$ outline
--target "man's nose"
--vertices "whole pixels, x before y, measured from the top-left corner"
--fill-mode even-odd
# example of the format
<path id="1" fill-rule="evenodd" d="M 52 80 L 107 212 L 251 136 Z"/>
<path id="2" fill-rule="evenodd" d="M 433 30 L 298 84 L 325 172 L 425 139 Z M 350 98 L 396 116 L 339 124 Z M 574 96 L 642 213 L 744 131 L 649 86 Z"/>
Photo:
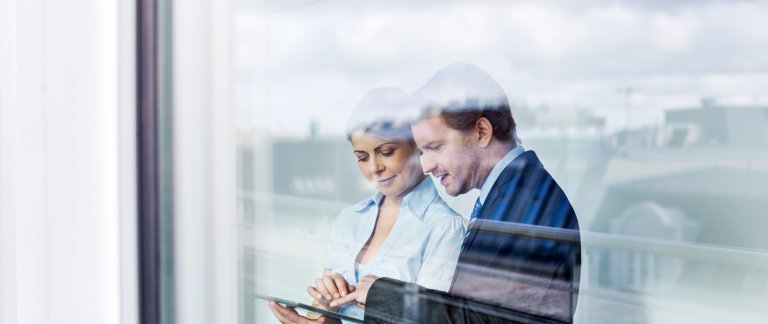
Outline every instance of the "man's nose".
<path id="1" fill-rule="evenodd" d="M 437 165 L 437 163 L 435 163 L 433 158 L 428 154 L 423 154 L 421 157 L 421 162 L 422 168 L 424 173 L 429 173 L 433 172 Z"/>

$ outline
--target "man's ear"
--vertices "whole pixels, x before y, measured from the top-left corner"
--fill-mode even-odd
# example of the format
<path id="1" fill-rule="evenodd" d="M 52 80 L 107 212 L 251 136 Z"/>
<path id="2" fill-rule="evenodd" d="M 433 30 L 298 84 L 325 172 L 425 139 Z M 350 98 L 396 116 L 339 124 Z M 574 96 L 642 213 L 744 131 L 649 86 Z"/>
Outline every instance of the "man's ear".
<path id="1" fill-rule="evenodd" d="M 487 147 L 490 143 L 493 136 L 493 128 L 489 120 L 485 117 L 481 117 L 476 121 L 475 128 L 476 134 L 477 134 L 480 147 Z"/>

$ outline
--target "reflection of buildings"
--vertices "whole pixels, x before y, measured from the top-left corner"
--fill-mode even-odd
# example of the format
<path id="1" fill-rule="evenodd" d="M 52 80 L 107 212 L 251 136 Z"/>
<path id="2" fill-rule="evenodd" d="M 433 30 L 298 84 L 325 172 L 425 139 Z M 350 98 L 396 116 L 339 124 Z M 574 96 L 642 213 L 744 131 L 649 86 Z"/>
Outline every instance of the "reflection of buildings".
<path id="1" fill-rule="evenodd" d="M 768 107 L 725 107 L 708 104 L 702 107 L 666 111 L 665 125 L 658 128 L 647 128 L 621 132 L 611 138 L 616 154 L 609 162 L 601 186 L 605 192 L 590 227 L 591 231 L 612 233 L 625 238 L 637 237 L 654 240 L 690 253 L 667 255 L 662 251 L 633 251 L 605 247 L 593 248 L 590 253 L 591 283 L 594 287 L 630 292 L 640 292 L 647 296 L 662 293 L 681 296 L 680 300 L 694 300 L 689 296 L 696 296 L 700 304 L 718 307 L 719 300 L 734 297 L 734 302 L 751 311 L 755 311 L 754 299 L 768 297 L 768 275 L 764 266 L 728 257 L 768 249 L 768 238 L 764 233 L 768 223 Z"/>
<path id="2" fill-rule="evenodd" d="M 272 192 L 277 195 L 318 199 L 348 203 L 356 202 L 369 196 L 372 192 L 370 185 L 361 177 L 352 152 L 351 145 L 342 136 L 337 139 L 315 138 L 300 140 L 286 139 L 274 140 L 272 144 L 273 177 L 282 181 L 274 181 Z"/>
<path id="3" fill-rule="evenodd" d="M 762 233 L 768 226 L 768 127 L 768 107 L 723 107 L 708 103 L 700 107 L 666 111 L 665 125 L 624 130 L 604 137 L 600 121 L 584 113 L 536 112 L 527 110 L 514 114 L 523 118 L 520 122 L 524 147 L 537 151 L 544 164 L 565 190 L 577 211 L 583 228 L 600 233 L 609 233 L 611 239 L 592 246 L 587 239 L 584 249 L 587 271 L 582 292 L 597 292 L 598 298 L 582 305 L 588 311 L 605 312 L 606 307 L 612 309 L 608 322 L 614 322 L 615 316 L 651 321 L 642 314 L 654 301 L 634 296 L 668 296 L 688 306 L 725 307 L 720 300 L 733 297 L 732 302 L 749 313 L 759 309 L 754 301 L 768 298 L 768 272 L 764 261 L 746 262 L 750 249 L 768 250 L 768 237 Z M 635 237 L 660 243 L 655 249 L 631 249 L 645 243 L 638 241 L 622 249 L 620 241 L 631 242 Z M 608 304 L 608 300 L 625 302 Z"/>
<path id="4" fill-rule="evenodd" d="M 524 106 L 517 106 L 512 108 L 519 130 L 523 145 L 526 149 L 535 151 L 546 168 L 553 176 L 566 193 L 575 208 L 583 226 L 589 223 L 600 198 L 600 184 L 608 162 L 614 152 L 604 137 L 605 120 L 584 109 L 557 109 L 542 107 L 531 109 Z"/>
<path id="5" fill-rule="evenodd" d="M 524 147 L 535 151 L 570 198 L 581 220 L 582 228 L 592 231 L 617 234 L 616 239 L 636 237 L 658 240 L 665 244 L 711 244 L 739 248 L 768 249 L 768 236 L 760 234 L 768 225 L 768 185 L 768 108 L 730 108 L 710 106 L 667 111 L 665 125 L 621 132 L 608 136 L 604 134 L 604 121 L 584 111 L 575 112 L 515 110 Z M 240 137 L 238 150 L 239 200 L 241 222 L 241 278 L 244 297 L 263 286 L 264 277 L 280 283 L 280 287 L 270 287 L 271 291 L 302 300 L 306 283 L 318 274 L 326 247 L 328 229 L 340 209 L 371 194 L 372 190 L 359 174 L 348 143 L 342 138 L 271 139 L 265 136 L 257 140 Z M 756 290 L 753 294 L 764 298 L 768 292 L 768 271 L 740 264 L 721 264 L 714 255 L 712 260 L 660 255 L 656 252 L 639 252 L 586 244 L 584 252 L 590 263 L 586 287 L 624 293 L 641 292 L 645 295 L 673 291 L 685 296 L 732 291 L 737 298 L 745 290 Z M 270 316 L 266 308 L 255 312 L 252 302 L 242 306 L 244 322 L 260 322 Z"/>
<path id="6" fill-rule="evenodd" d="M 698 224 L 697 236 L 687 239 L 694 242 L 739 247 L 768 249 L 768 237 L 764 233 L 768 220 L 765 209 L 768 205 L 768 172 L 764 171 L 718 167 L 675 173 L 629 181 L 611 186 L 603 200 L 591 229 L 602 232 L 609 232 L 614 219 L 634 206 L 649 201 L 661 206 L 678 210 L 690 221 Z M 669 228 L 669 237 L 658 237 L 668 239 L 677 239 L 676 228 Z M 658 223 L 667 222 L 667 218 L 659 214 Z M 658 233 L 636 233 L 640 235 L 646 235 L 656 237 Z M 739 235 L 728 235 L 730 232 Z"/>
<path id="7" fill-rule="evenodd" d="M 768 172 L 717 167 L 641 179 L 615 185 L 609 189 L 599 210 L 592 228 L 595 231 L 670 241 L 754 249 L 768 249 L 768 237 L 764 232 L 768 225 L 765 211 L 768 205 Z M 618 274 L 614 259 L 600 265 L 605 272 L 614 275 L 597 278 L 601 284 L 618 288 L 644 291 L 654 287 L 638 285 L 637 282 L 649 283 L 673 279 L 672 272 L 677 273 L 674 277 L 680 280 L 690 280 L 679 284 L 702 287 L 712 291 L 722 291 L 735 288 L 728 285 L 744 286 L 744 282 L 724 281 L 718 279 L 733 273 L 744 273 L 744 280 L 750 280 L 746 274 L 751 270 L 737 265 L 682 263 L 680 259 L 670 259 L 647 253 L 640 253 L 635 257 L 626 259 L 633 266 Z M 667 283 L 663 289 L 678 287 L 675 283 Z M 642 277 L 636 280 L 637 275 L 632 273 L 642 273 Z M 707 282 L 707 286 L 700 286 L 700 282 Z M 609 257 L 621 257 L 615 253 Z"/>
<path id="8" fill-rule="evenodd" d="M 615 135 L 612 140 L 616 145 L 629 148 L 642 146 L 653 147 L 734 147 L 740 148 L 757 146 L 765 147 L 768 143 L 768 107 L 741 107 L 719 106 L 705 100 L 700 107 L 669 110 L 665 112 L 665 124 L 659 129 L 651 127 L 622 131 Z"/>
<path id="9" fill-rule="evenodd" d="M 732 147 L 765 147 L 768 143 L 768 107 L 732 107 L 716 106 L 705 101 L 703 107 L 674 110 L 667 111 L 665 128 L 660 132 L 660 140 L 661 144 L 674 147 L 689 146 L 721 146 L 726 145 Z"/>
<path id="10" fill-rule="evenodd" d="M 256 290 L 298 300 L 306 300 L 305 288 L 321 271 L 331 225 L 339 211 L 344 207 L 371 195 L 372 188 L 360 175 L 348 142 L 340 135 L 338 139 L 318 138 L 303 139 L 287 138 L 250 138 L 244 135 L 238 138 L 238 203 L 241 223 L 240 234 L 240 275 L 242 299 L 241 323 L 256 323 L 272 321 L 270 313 L 263 305 L 250 303 L 250 297 Z"/>

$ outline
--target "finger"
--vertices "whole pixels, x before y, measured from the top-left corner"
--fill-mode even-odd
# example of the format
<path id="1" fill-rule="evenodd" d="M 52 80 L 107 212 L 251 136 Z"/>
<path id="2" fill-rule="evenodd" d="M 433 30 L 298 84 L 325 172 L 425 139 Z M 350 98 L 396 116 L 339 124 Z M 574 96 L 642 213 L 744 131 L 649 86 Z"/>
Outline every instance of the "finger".
<path id="1" fill-rule="evenodd" d="M 340 274 L 336 273 L 337 274 L 332 275 L 332 278 L 335 283 L 335 284 L 338 289 L 341 296 L 346 296 L 347 294 L 347 283 L 345 279 Z"/>
<path id="2" fill-rule="evenodd" d="M 311 286 L 310 285 L 307 289 L 307 293 L 314 299 L 320 301 L 324 300 L 322 295 L 318 290 Z"/>
<path id="3" fill-rule="evenodd" d="M 285 307 L 273 301 L 270 302 L 270 307 L 275 315 L 281 323 L 290 324 L 294 324 L 311 323 L 312 321 L 303 316 L 299 315 L 295 309 L 289 307 Z"/>
<path id="4" fill-rule="evenodd" d="M 279 322 L 283 323 L 282 314 L 278 312 L 278 311 L 273 304 L 273 302 L 269 301 L 268 303 L 268 307 L 273 314 L 277 319 Z"/>
<path id="5" fill-rule="evenodd" d="M 315 280 L 315 287 L 318 291 L 320 293 L 328 300 L 332 300 L 333 299 L 326 287 L 322 278 L 319 278 Z"/>
<path id="6" fill-rule="evenodd" d="M 317 303 L 321 305 L 325 308 L 331 308 L 329 304 L 331 300 L 327 300 L 313 287 L 308 287 L 307 291 L 310 296 L 312 296 L 313 300 Z"/>
<path id="7" fill-rule="evenodd" d="M 351 302 L 356 300 L 357 294 L 356 292 L 347 295 L 331 302 L 330 306 L 335 307 Z"/>
<path id="8" fill-rule="evenodd" d="M 326 285 L 326 288 L 331 295 L 332 295 L 334 299 L 340 298 L 341 297 L 339 294 L 336 284 L 330 276 L 324 276 L 322 279 L 324 284 Z"/>
<path id="9" fill-rule="evenodd" d="M 275 302 L 276 309 L 284 316 L 290 319 L 293 315 L 297 315 L 297 313 L 295 309 L 285 306 L 280 305 L 280 304 Z"/>
<path id="10" fill-rule="evenodd" d="M 356 287 L 350 284 L 347 284 L 347 289 L 348 293 L 350 293 L 356 291 Z"/>
<path id="11" fill-rule="evenodd" d="M 285 311 L 286 311 L 285 307 L 281 306 L 275 302 L 273 301 L 268 301 L 268 306 L 279 322 L 284 323 L 291 323 L 287 317 Z"/>
<path id="12" fill-rule="evenodd" d="M 358 302 L 356 303 L 357 307 L 358 307 L 362 309 L 365 309 L 365 304 Z"/>

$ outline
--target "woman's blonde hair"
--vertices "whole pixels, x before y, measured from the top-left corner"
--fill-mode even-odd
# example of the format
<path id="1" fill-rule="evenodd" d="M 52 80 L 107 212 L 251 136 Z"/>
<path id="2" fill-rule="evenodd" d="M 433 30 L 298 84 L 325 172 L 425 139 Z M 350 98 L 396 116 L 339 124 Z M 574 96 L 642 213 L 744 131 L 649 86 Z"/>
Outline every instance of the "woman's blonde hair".
<path id="1" fill-rule="evenodd" d="M 354 132 L 361 131 L 379 137 L 403 139 L 413 143 L 413 137 L 410 126 L 410 121 L 407 117 L 407 110 L 411 108 L 409 96 L 402 89 L 391 87 L 382 87 L 370 91 L 362 98 L 358 102 L 355 106 L 351 114 L 347 125 L 346 134 L 349 140 Z"/>

